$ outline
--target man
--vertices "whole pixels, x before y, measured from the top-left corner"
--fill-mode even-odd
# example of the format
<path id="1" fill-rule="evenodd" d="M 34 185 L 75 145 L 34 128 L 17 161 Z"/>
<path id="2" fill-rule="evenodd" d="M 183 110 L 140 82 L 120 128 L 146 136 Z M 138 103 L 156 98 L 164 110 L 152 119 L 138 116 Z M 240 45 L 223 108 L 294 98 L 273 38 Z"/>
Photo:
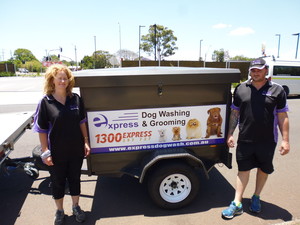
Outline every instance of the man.
<path id="1" fill-rule="evenodd" d="M 236 158 L 238 166 L 238 170 L 235 196 L 229 207 L 222 212 L 223 218 L 230 219 L 236 215 L 243 214 L 242 197 L 249 180 L 250 170 L 257 168 L 255 190 L 251 200 L 249 210 L 258 214 L 261 210 L 260 195 L 268 177 L 274 170 L 272 163 L 278 137 L 277 128 L 278 124 L 282 137 L 282 142 L 279 149 L 280 154 L 284 155 L 288 153 L 290 149 L 289 142 L 289 121 L 287 113 L 288 110 L 285 91 L 281 86 L 266 79 L 268 72 L 268 67 L 264 59 L 260 58 L 250 62 L 249 72 L 251 77 L 248 81 L 244 82 L 237 86 L 234 92 L 232 108 L 229 124 L 229 128 L 227 140 L 227 144 L 231 148 L 235 147 L 235 142 L 233 135 L 235 128 L 239 123 L 239 133 L 236 152 Z"/>

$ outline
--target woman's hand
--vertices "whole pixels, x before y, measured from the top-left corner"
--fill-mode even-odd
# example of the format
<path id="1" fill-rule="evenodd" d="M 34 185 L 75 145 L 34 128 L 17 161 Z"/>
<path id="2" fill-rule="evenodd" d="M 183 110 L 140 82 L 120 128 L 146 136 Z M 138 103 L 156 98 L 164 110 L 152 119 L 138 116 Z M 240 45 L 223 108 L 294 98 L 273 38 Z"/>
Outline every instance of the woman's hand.
<path id="1" fill-rule="evenodd" d="M 52 159 L 52 157 L 50 156 L 48 157 L 44 159 L 43 158 L 43 163 L 47 165 L 48 166 L 53 166 L 54 165 Z"/>
<path id="2" fill-rule="evenodd" d="M 85 158 L 86 157 L 90 155 L 90 150 L 91 152 L 89 144 L 86 142 L 84 145 Z"/>

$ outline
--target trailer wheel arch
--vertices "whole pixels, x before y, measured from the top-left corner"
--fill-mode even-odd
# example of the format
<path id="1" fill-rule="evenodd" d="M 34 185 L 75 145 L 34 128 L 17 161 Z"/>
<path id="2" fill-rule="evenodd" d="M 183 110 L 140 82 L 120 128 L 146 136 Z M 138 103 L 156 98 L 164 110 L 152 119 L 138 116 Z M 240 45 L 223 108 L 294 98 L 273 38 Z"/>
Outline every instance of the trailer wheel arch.
<path id="1" fill-rule="evenodd" d="M 144 180 L 154 168 L 164 163 L 167 163 L 171 161 L 184 161 L 187 165 L 200 168 L 201 170 L 202 168 L 207 179 L 209 179 L 209 176 L 208 171 L 205 166 L 202 160 L 192 154 L 187 150 L 182 148 L 177 148 L 179 149 L 173 149 L 171 154 L 170 149 L 164 149 L 153 152 L 151 156 L 145 159 L 142 167 L 141 168 L 141 174 L 139 178 L 139 182 L 143 184 Z M 192 164 L 191 162 L 193 162 L 193 166 Z"/>

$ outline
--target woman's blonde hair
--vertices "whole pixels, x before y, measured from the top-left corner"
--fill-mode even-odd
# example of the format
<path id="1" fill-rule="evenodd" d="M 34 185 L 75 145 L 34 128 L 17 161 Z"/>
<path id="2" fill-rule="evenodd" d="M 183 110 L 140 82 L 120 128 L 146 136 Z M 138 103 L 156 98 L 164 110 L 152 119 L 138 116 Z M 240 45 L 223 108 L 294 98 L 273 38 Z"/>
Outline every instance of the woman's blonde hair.
<path id="1" fill-rule="evenodd" d="M 63 71 L 67 76 L 69 83 L 68 81 L 68 85 L 66 89 L 67 95 L 71 96 L 72 94 L 72 90 L 75 84 L 74 76 L 73 75 L 70 69 L 64 65 L 58 64 L 52 64 L 47 70 L 45 74 L 45 80 L 44 89 L 44 93 L 47 95 L 53 94 L 55 90 L 55 86 L 53 82 L 54 79 L 59 72 Z"/>

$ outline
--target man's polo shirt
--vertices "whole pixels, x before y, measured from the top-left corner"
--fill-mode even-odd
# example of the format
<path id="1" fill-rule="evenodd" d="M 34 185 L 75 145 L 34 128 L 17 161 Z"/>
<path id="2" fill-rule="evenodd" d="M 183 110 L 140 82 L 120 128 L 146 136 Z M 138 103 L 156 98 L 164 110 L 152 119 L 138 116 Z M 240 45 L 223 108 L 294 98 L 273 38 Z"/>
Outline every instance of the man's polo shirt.
<path id="1" fill-rule="evenodd" d="M 278 136 L 278 128 L 277 130 L 278 120 L 277 113 L 283 112 L 287 112 L 288 108 L 286 98 L 286 94 L 284 90 L 280 85 L 270 81 L 267 81 L 265 85 L 258 90 L 252 85 L 251 80 L 247 80 L 249 81 L 244 82 L 237 86 L 234 92 L 233 101 L 231 108 L 239 111 L 239 142 L 277 142 Z"/>

